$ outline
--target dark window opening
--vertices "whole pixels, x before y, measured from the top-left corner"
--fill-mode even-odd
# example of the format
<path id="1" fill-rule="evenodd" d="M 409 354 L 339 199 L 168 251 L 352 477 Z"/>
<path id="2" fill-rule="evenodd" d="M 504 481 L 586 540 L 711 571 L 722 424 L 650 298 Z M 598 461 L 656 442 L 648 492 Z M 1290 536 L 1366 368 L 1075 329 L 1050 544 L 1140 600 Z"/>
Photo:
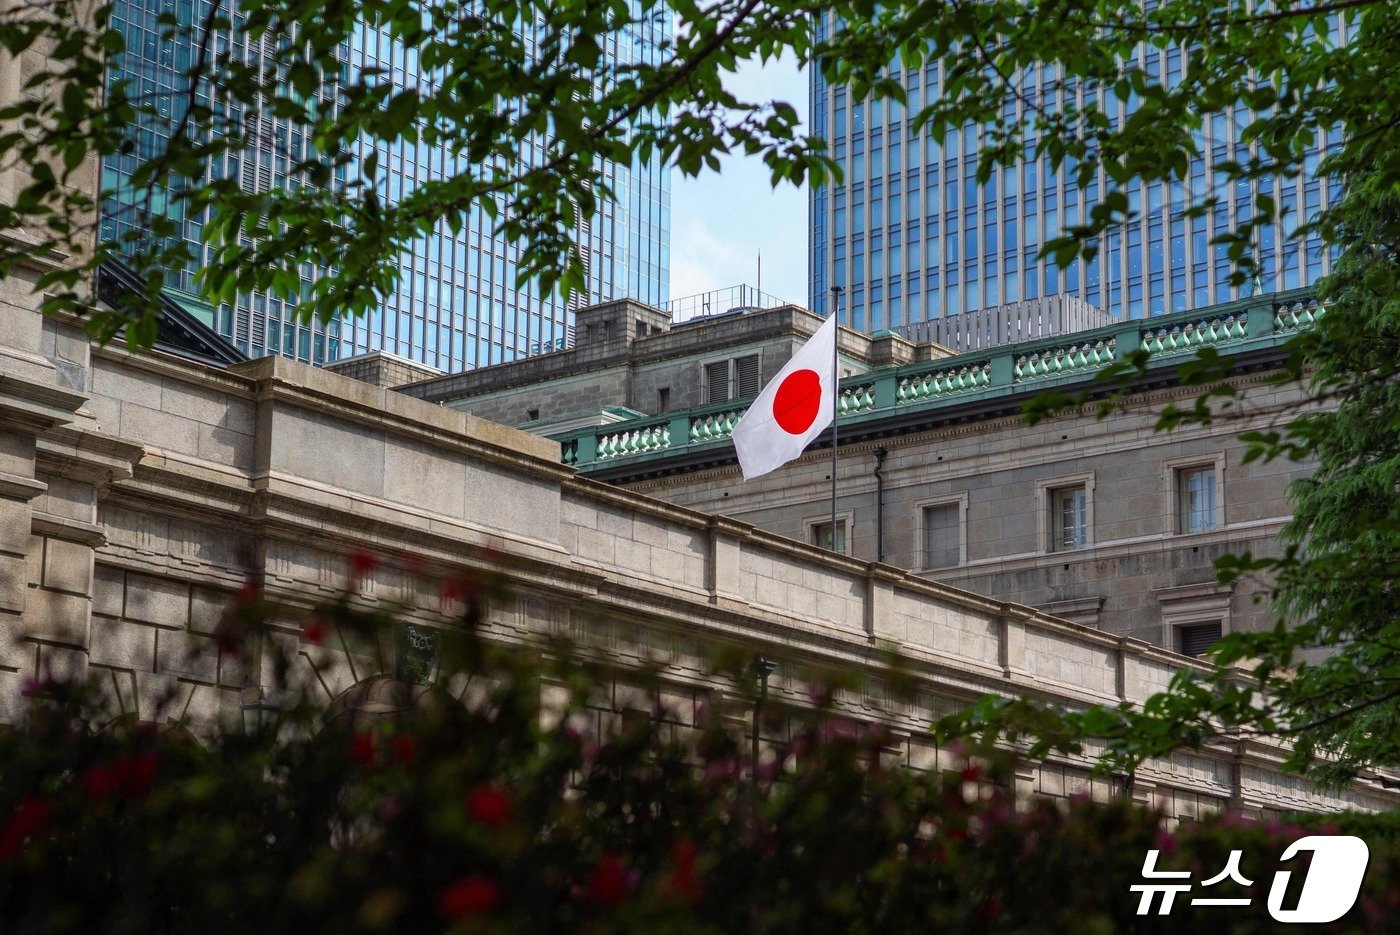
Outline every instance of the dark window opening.
<path id="1" fill-rule="evenodd" d="M 1178 650 L 1181 654 L 1194 657 L 1201 657 L 1211 645 L 1220 639 L 1222 635 L 1222 625 L 1220 621 L 1215 622 L 1178 627 Z"/>

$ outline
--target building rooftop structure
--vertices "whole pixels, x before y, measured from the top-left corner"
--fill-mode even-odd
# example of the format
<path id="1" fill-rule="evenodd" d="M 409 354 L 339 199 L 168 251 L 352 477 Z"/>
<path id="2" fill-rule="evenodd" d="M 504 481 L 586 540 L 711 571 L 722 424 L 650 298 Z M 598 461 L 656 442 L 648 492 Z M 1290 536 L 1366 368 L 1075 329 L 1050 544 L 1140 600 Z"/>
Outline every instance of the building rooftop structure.
<path id="1" fill-rule="evenodd" d="M 598 305 L 579 311 L 576 339 L 571 348 L 491 367 L 410 382 L 386 383 L 410 395 L 556 438 L 568 430 L 611 425 L 629 419 L 656 417 L 679 410 L 724 404 L 755 395 L 820 325 L 821 317 L 793 303 L 763 308 L 726 305 L 730 301 L 765 301 L 769 298 L 747 287 L 703 296 L 709 304 L 685 303 L 686 320 L 676 320 L 671 313 L 629 300 Z M 955 334 L 951 325 L 940 332 L 969 347 L 990 348 L 1032 337 L 1056 336 L 1090 325 L 1105 326 L 1107 317 L 1071 297 L 1055 296 L 971 315 Z M 954 351 L 929 337 L 927 328 L 903 335 L 890 331 L 869 335 L 842 328 L 839 339 L 843 375 L 850 377 L 893 366 L 916 366 L 953 357 Z M 693 314 L 699 309 L 723 309 L 709 314 Z M 347 375 L 373 378 L 345 368 Z"/>
<path id="2" fill-rule="evenodd" d="M 1283 340 L 1297 328 L 1310 323 L 1319 306 L 1307 290 L 1256 296 L 1198 311 L 1107 325 L 1086 331 L 955 354 L 935 344 L 916 345 L 888 332 L 869 338 L 870 352 L 862 369 L 841 379 L 841 444 L 924 429 L 949 419 L 962 421 L 1020 412 L 1023 400 L 1046 389 L 1081 388 L 1093 382 L 1098 373 L 1138 348 L 1151 352 L 1153 360 L 1141 385 L 1176 381 L 1176 370 L 1184 355 L 1206 345 L 1235 360 L 1237 369 L 1274 365 L 1281 357 Z M 562 436 L 562 459 L 585 472 L 610 480 L 635 479 L 659 473 L 736 462 L 730 434 L 755 392 L 744 397 L 692 406 Z M 864 336 L 842 330 L 842 353 Z M 830 446 L 830 431 L 812 447 Z M 815 323 L 816 315 L 802 310 Z"/>

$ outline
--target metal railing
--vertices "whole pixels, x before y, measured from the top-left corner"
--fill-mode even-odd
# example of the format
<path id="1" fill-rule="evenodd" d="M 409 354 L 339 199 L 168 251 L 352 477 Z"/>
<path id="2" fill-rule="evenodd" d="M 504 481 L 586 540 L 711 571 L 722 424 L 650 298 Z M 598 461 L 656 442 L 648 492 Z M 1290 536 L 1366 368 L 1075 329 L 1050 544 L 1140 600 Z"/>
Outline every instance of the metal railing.
<path id="1" fill-rule="evenodd" d="M 1310 326 L 1324 311 L 1305 290 L 1254 297 L 1200 311 L 1114 324 L 1104 328 L 1014 345 L 936 360 L 876 370 L 842 379 L 839 408 L 843 423 L 859 424 L 916 408 L 948 405 L 974 398 L 1008 394 L 1065 382 L 1082 381 L 1137 348 L 1178 363 L 1184 351 L 1209 346 L 1229 353 L 1281 344 L 1296 330 Z M 633 458 L 673 456 L 686 450 L 728 444 L 734 427 L 752 400 L 744 398 L 580 430 L 561 439 L 561 461 L 585 471 Z"/>
<path id="2" fill-rule="evenodd" d="M 666 309 L 671 315 L 673 323 L 679 323 L 695 318 L 724 314 L 735 311 L 748 311 L 778 307 L 790 303 L 745 284 L 739 284 L 672 300 L 666 304 Z"/>

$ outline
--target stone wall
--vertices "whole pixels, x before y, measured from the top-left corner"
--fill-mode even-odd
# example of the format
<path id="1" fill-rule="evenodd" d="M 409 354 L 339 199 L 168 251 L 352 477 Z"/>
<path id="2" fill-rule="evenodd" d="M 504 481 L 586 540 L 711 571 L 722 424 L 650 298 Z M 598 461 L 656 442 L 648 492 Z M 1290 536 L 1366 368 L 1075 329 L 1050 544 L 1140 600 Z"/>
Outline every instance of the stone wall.
<path id="1" fill-rule="evenodd" d="M 884 448 L 883 553 L 885 563 L 1001 599 L 1057 611 L 1112 634 L 1173 648 L 1173 626 L 1221 619 L 1226 631 L 1273 625 L 1266 603 L 1256 603 L 1252 589 L 1216 590 L 1213 560 L 1228 552 L 1276 553 L 1278 532 L 1289 519 L 1288 484 L 1312 470 L 1308 463 L 1243 464 L 1239 432 L 1268 427 L 1300 401 L 1297 389 L 1269 387 L 1265 376 L 1258 374 L 1238 378 L 1243 416 L 1219 418 L 1212 426 L 1159 433 L 1153 427 L 1162 405 L 1191 403 L 1191 390 L 1165 389 L 1135 395 L 1128 408 L 1100 421 L 1093 412 L 1054 418 L 1031 428 L 1017 416 L 959 423 L 840 447 L 837 513 L 851 525 L 851 555 L 868 561 L 877 558 L 876 449 Z M 627 483 L 629 489 L 689 507 L 721 513 L 788 537 L 812 541 L 812 524 L 830 522 L 830 449 L 817 449 L 770 475 L 745 483 L 735 465 Z M 1089 489 L 1090 537 L 1085 548 L 1052 552 L 1048 540 L 1048 490 L 1065 483 L 1085 483 Z M 1209 465 L 1217 468 L 1217 527 L 1190 534 L 1178 530 L 1176 480 L 1180 467 Z M 923 509 L 949 503 L 962 510 L 962 560 L 954 567 L 927 570 L 923 542 Z M 1196 609 L 1183 615 L 1168 612 L 1192 600 Z"/>
<path id="2" fill-rule="evenodd" d="M 327 363 L 325 369 L 380 387 L 390 388 L 437 377 L 442 371 L 381 351 L 376 351 Z"/>
<path id="3" fill-rule="evenodd" d="M 761 381 L 771 380 L 823 321 L 805 308 L 787 306 L 739 315 L 695 319 L 678 326 L 638 333 L 634 316 L 648 316 L 654 329 L 659 312 L 629 301 L 590 308 L 579 312 L 581 329 L 595 318 L 607 318 L 614 326 L 606 343 L 596 327 L 591 339 L 581 330 L 578 345 L 566 350 L 399 387 L 405 394 L 527 429 L 531 411 L 544 421 L 619 405 L 653 416 L 662 413 L 659 390 L 668 389 L 668 410 L 704 405 L 704 364 L 759 353 Z M 907 363 L 917 353 L 914 345 L 892 334 L 876 338 L 845 329 L 839 333 L 844 370 L 856 374 L 886 363 Z M 930 344 L 919 349 L 925 359 L 944 356 L 949 352 Z"/>
<path id="4" fill-rule="evenodd" d="M 176 697 L 181 717 L 199 731 L 237 722 L 244 691 L 266 683 L 266 661 L 190 652 L 207 644 L 222 607 L 251 574 L 278 600 L 303 606 L 347 586 L 345 555 L 363 549 L 391 557 L 359 587 L 365 607 L 407 602 L 406 622 L 429 628 L 450 625 L 438 596 L 425 596 L 408 564 L 438 569 L 490 568 L 506 578 L 514 597 L 492 610 L 491 633 L 507 643 L 566 629 L 621 661 L 663 657 L 673 695 L 739 704 L 742 694 L 708 676 L 702 661 L 714 645 L 738 645 L 780 660 L 773 697 L 799 705 L 811 674 L 835 666 L 877 675 L 868 690 L 841 699 L 851 716 L 884 720 L 897 732 L 892 758 L 926 767 L 940 756 L 925 733 L 929 717 L 990 691 L 1078 704 L 1143 699 L 1189 661 L 1158 649 L 858 558 L 839 557 L 745 523 L 698 512 L 585 479 L 558 463 L 555 443 L 286 359 L 261 359 L 222 371 L 153 353 L 135 355 L 113 348 L 90 350 L 72 324 L 42 321 L 32 310 L 16 316 L 31 325 L 29 351 L 5 347 L 7 375 L 30 369 L 0 386 L 6 576 L 0 580 L 0 622 L 14 641 L 0 658 L 0 692 L 8 718 L 18 714 L 21 681 L 51 672 L 85 673 L 109 690 L 113 710 L 150 714 L 157 698 Z M 1392 799 L 1367 784 L 1339 796 L 1311 798 L 1277 773 L 1278 749 L 1253 743 L 1176 756 L 1143 768 L 1133 794 L 1185 816 L 1229 803 L 1258 813 L 1302 804 L 1380 806 Z M 311 667 L 305 635 L 290 621 L 271 638 L 302 660 L 296 676 L 328 702 L 393 667 L 393 659 L 339 652 L 330 664 Z M 1026 796 L 1107 790 L 1089 783 L 1087 755 L 1026 769 L 1019 783 Z M 892 645 L 904 655 L 919 689 L 914 703 L 900 707 L 880 687 L 881 650 Z M 601 724 L 638 706 L 621 686 L 597 711 Z M 52 355 L 60 349 L 84 392 L 61 388 Z"/>

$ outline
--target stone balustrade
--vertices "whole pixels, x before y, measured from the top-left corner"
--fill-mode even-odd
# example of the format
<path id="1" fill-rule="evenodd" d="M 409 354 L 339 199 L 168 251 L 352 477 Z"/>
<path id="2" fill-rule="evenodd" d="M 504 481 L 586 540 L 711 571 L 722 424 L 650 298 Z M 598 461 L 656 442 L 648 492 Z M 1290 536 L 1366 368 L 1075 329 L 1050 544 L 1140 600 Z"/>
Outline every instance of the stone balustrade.
<path id="1" fill-rule="evenodd" d="M 1143 332 L 1141 345 L 1143 349 L 1155 354 L 1168 354 L 1194 350 L 1201 347 L 1214 346 L 1241 341 L 1247 336 L 1249 315 L 1245 312 L 1238 315 L 1230 314 L 1189 320 L 1185 322 L 1146 328 Z"/>
<path id="2" fill-rule="evenodd" d="M 847 386 L 842 387 L 837 403 L 837 410 L 839 414 L 845 415 L 872 410 L 875 405 L 874 384 L 868 383 L 863 385 Z"/>
<path id="3" fill-rule="evenodd" d="M 1087 380 L 1122 357 L 1125 349 L 1141 349 L 1176 367 L 1184 354 L 1209 346 L 1227 354 L 1277 347 L 1299 328 L 1306 328 L 1322 311 L 1309 294 L 1297 292 L 1279 296 L 1261 296 L 1222 305 L 1209 313 L 1181 313 L 1003 348 L 1003 353 L 990 356 L 984 351 L 925 362 L 883 368 L 842 380 L 838 408 L 839 416 L 859 426 L 873 420 L 1023 391 L 1032 392 L 1064 383 Z M 690 448 L 728 440 L 749 400 L 670 411 L 665 418 L 649 417 L 571 433 L 561 439 L 563 462 L 584 471 L 609 467 L 623 460 L 682 456 Z"/>
<path id="4" fill-rule="evenodd" d="M 953 367 L 942 367 L 902 377 L 895 392 L 897 404 L 904 404 L 939 398 L 983 388 L 989 385 L 991 380 L 991 365 L 984 361 Z"/>
<path id="5" fill-rule="evenodd" d="M 1274 310 L 1273 320 L 1275 333 L 1288 333 L 1309 327 L 1318 318 L 1322 315 L 1324 310 L 1315 299 L 1310 298 L 1305 301 L 1301 300 L 1277 305 Z"/>
<path id="6" fill-rule="evenodd" d="M 1015 382 L 1022 383 L 1046 377 L 1066 375 L 1082 371 L 1092 371 L 1114 361 L 1117 342 L 1114 338 L 1078 342 L 1017 356 L 1013 371 Z"/>

